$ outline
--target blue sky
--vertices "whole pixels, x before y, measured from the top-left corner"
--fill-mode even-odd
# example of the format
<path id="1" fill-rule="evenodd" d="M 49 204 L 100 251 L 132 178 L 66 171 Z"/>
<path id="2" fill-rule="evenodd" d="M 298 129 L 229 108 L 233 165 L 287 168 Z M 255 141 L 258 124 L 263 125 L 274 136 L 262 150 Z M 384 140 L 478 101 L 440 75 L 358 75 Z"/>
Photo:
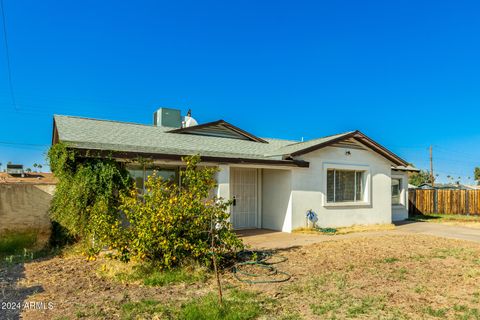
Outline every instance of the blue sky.
<path id="1" fill-rule="evenodd" d="M 4 0 L 13 83 L 17 106 L 13 107 L 9 90 L 4 44 L 0 45 L 0 162 L 45 163 L 43 154 L 51 141 L 52 115 L 56 113 L 146 123 L 152 123 L 152 112 L 159 106 L 176 107 L 186 111 L 189 107 L 200 123 L 222 118 L 260 136 L 293 139 L 310 138 L 358 129 L 420 168 L 428 168 L 428 146 L 433 144 L 436 170 L 443 181 L 447 175 L 461 176 L 465 183 L 479 161 L 480 43 L 479 3 L 474 1 L 206 1 L 40 1 Z"/>

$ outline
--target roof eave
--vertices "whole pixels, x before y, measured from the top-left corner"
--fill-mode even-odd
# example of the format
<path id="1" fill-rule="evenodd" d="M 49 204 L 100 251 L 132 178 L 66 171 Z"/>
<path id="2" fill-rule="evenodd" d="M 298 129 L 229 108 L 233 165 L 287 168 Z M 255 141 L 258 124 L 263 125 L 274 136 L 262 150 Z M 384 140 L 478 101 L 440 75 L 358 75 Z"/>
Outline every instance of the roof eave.
<path id="1" fill-rule="evenodd" d="M 80 148 L 73 148 L 78 151 L 80 155 L 87 157 L 94 157 L 133 160 L 139 158 L 146 158 L 154 160 L 160 160 L 181 161 L 183 157 L 190 155 L 188 154 L 172 154 L 158 153 L 136 152 L 105 150 Z M 309 162 L 301 160 L 278 160 L 266 159 L 244 158 L 238 158 L 214 156 L 204 156 L 200 155 L 202 162 L 226 163 L 237 164 L 254 164 L 265 165 L 308 168 L 309 166 Z"/>

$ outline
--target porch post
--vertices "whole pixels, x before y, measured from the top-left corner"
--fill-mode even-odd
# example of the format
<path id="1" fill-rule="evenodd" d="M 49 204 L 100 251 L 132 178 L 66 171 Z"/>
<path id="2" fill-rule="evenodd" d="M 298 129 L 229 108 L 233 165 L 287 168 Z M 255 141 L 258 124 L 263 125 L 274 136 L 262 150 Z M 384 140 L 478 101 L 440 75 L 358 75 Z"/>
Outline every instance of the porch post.
<path id="1" fill-rule="evenodd" d="M 226 200 L 230 200 L 230 166 L 228 165 L 219 165 L 219 171 L 217 174 L 217 181 L 218 185 L 217 190 L 217 197 L 222 198 Z"/>

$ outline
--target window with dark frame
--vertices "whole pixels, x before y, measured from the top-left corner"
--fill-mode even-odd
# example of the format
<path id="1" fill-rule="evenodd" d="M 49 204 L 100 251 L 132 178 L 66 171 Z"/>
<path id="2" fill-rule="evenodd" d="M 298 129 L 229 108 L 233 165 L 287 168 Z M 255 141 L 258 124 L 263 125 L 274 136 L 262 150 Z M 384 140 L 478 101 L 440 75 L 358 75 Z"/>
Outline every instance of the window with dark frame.
<path id="1" fill-rule="evenodd" d="M 159 168 L 151 169 L 153 168 L 148 168 L 144 170 L 143 169 L 129 168 L 128 170 L 135 183 L 137 189 L 141 194 L 145 193 L 145 183 L 146 179 L 154 173 L 152 172 L 156 172 L 157 177 L 161 177 L 165 180 L 178 181 L 178 170 L 174 168 Z"/>
<path id="2" fill-rule="evenodd" d="M 364 202 L 364 190 L 365 180 L 364 182 L 365 171 L 349 170 L 327 169 L 327 202 L 330 203 L 355 202 Z"/>
<path id="3" fill-rule="evenodd" d="M 401 204 L 401 195 L 402 183 L 402 179 L 398 178 L 392 178 L 392 204 Z"/>

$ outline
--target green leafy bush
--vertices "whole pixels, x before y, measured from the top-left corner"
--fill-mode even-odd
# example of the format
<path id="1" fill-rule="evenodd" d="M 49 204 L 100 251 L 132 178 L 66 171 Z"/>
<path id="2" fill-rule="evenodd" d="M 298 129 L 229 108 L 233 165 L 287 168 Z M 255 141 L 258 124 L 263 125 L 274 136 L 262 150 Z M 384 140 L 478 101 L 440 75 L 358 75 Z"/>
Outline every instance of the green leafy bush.
<path id="1" fill-rule="evenodd" d="M 117 225 L 119 218 L 118 206 L 120 192 L 128 189 L 132 186 L 132 181 L 128 172 L 122 164 L 111 159 L 102 159 L 88 156 L 80 157 L 75 151 L 60 143 L 51 147 L 48 153 L 48 158 L 51 170 L 59 180 L 52 201 L 50 211 L 51 218 L 67 230 L 69 234 L 76 238 L 88 241 L 91 245 L 98 247 L 113 241 L 117 235 L 111 227 Z"/>
<path id="2" fill-rule="evenodd" d="M 93 154 L 80 156 L 65 144 L 55 144 L 49 151 L 48 157 L 52 171 L 58 179 L 57 188 L 53 198 L 50 210 L 51 218 L 67 230 L 69 234 L 78 239 L 86 240 L 89 259 L 97 254 L 102 247 L 109 246 L 123 262 L 133 258 L 157 263 L 160 268 L 168 268 L 182 264 L 189 260 L 209 264 L 213 254 L 218 258 L 242 248 L 242 244 L 233 231 L 228 220 L 228 202 L 211 195 L 216 183 L 214 176 L 218 169 L 210 167 L 197 167 L 201 157 L 195 156 L 184 158 L 186 169 L 180 171 L 180 185 L 153 175 L 145 182 L 146 194 L 141 194 L 134 186 L 133 181 L 123 164 L 112 159 L 98 158 Z"/>
<path id="3" fill-rule="evenodd" d="M 134 257 L 144 260 L 158 262 L 159 266 L 168 268 L 178 265 L 187 260 L 193 260 L 208 264 L 212 256 L 212 243 L 217 256 L 223 256 L 243 247 L 228 221 L 229 215 L 227 210 L 230 203 L 211 195 L 211 190 L 215 189 L 216 183 L 214 176 L 218 169 L 210 167 L 198 167 L 200 156 L 194 156 L 183 159 L 186 164 L 186 168 L 180 171 L 180 185 L 153 175 L 149 177 L 146 183 L 146 191 L 145 195 L 140 195 L 136 189 L 132 189 L 130 193 L 122 196 L 120 207 L 124 214 L 129 226 L 125 228 L 114 228 L 122 233 L 116 247 L 129 258 Z"/>

